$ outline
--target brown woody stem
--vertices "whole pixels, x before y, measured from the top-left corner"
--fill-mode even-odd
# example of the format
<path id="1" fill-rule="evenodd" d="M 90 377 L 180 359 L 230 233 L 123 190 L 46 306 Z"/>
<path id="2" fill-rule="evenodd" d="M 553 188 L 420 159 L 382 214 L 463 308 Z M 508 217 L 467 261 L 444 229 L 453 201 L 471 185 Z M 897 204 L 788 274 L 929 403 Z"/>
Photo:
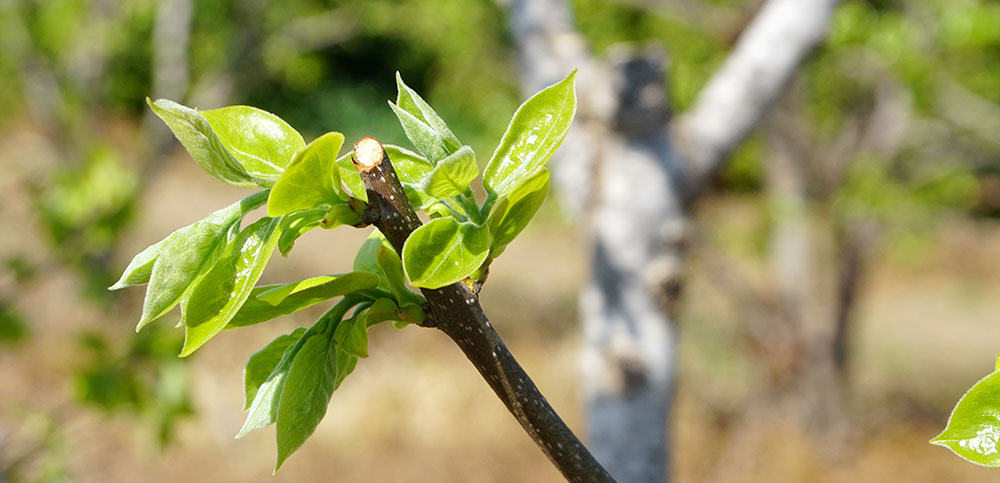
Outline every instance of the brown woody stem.
<path id="1" fill-rule="evenodd" d="M 484 314 L 477 298 L 462 281 L 437 289 L 421 289 L 428 302 L 434 326 L 453 340 L 484 378 L 511 413 L 567 480 L 574 482 L 614 482 L 612 478 L 557 414 L 507 348 Z M 367 137 L 356 142 L 354 162 L 366 187 L 368 206 L 363 219 L 378 228 L 398 252 L 402 253 L 403 243 L 421 223 L 405 194 L 388 157 L 381 145 L 375 138 Z"/>

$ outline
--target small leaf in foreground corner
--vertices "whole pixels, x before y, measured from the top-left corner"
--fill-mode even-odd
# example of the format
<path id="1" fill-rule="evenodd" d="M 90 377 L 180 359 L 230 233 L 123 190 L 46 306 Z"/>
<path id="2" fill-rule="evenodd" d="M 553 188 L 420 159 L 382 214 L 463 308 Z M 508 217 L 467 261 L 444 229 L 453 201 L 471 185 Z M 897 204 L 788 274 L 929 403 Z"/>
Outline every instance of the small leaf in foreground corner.
<path id="1" fill-rule="evenodd" d="M 414 231 L 404 244 L 402 259 L 405 273 L 414 287 L 439 288 L 461 280 L 477 269 L 487 259 L 490 243 L 490 236 L 487 228 L 469 223 L 460 223 L 449 216 L 432 220 Z"/>
<path id="2" fill-rule="evenodd" d="M 172 101 L 164 99 L 152 100 L 147 97 L 147 102 L 156 115 L 162 119 L 196 162 L 208 173 L 226 183 L 237 186 L 251 186 L 255 184 L 250 174 L 246 172 L 240 164 L 226 148 L 203 115 L 197 111 Z"/>
<path id="3" fill-rule="evenodd" d="M 510 194 L 499 202 L 490 214 L 487 223 L 490 229 L 492 239 L 490 253 L 494 257 L 498 256 L 504 249 L 527 225 L 545 200 L 549 184 L 549 171 L 543 167 L 512 190 Z"/>
<path id="4" fill-rule="evenodd" d="M 947 447 L 959 456 L 973 463 L 990 467 L 1000 467 L 1000 372 L 994 372 L 977 382 L 957 403 L 943 432 L 930 441 L 933 444 Z"/>
<path id="5" fill-rule="evenodd" d="M 249 409 L 260 387 L 264 383 L 280 362 L 286 350 L 293 346 L 305 333 L 306 328 L 298 328 L 291 333 L 279 336 L 266 346 L 255 353 L 249 358 L 244 370 L 245 401 L 244 411 Z"/>
<path id="6" fill-rule="evenodd" d="M 230 106 L 217 109 L 200 111 L 228 151 L 235 157 L 245 171 L 253 177 L 258 185 L 265 186 L 273 185 L 289 163 L 296 152 L 305 146 L 304 140 L 298 132 L 276 115 L 250 106 Z"/>
<path id="7" fill-rule="evenodd" d="M 518 108 L 500 142 L 487 165 L 483 177 L 483 184 L 487 191 L 501 197 L 507 195 L 526 178 L 547 162 L 565 138 L 576 110 L 575 82 L 576 70 L 563 80 L 539 92 L 527 100 Z"/>
<path id="8" fill-rule="evenodd" d="M 318 138 L 304 148 L 298 151 L 273 188 L 268 201 L 267 210 L 269 216 L 279 216 L 301 210 L 308 210 L 345 202 L 347 198 L 341 185 L 340 170 L 336 162 L 338 153 L 344 141 L 343 135 L 336 132 L 330 132 Z"/>
<path id="9" fill-rule="evenodd" d="M 440 161 L 426 179 L 423 186 L 426 193 L 434 198 L 441 199 L 457 195 L 467 190 L 470 184 L 479 174 L 479 170 L 473 150 L 467 146 L 463 146 L 459 150 Z"/>
<path id="10" fill-rule="evenodd" d="M 283 220 L 279 218 L 263 218 L 244 229 L 227 247 L 221 258 L 193 289 L 191 296 L 185 301 L 182 320 L 185 327 L 185 341 L 180 357 L 190 355 L 225 327 L 235 315 L 246 300 L 260 277 L 278 241 Z"/>

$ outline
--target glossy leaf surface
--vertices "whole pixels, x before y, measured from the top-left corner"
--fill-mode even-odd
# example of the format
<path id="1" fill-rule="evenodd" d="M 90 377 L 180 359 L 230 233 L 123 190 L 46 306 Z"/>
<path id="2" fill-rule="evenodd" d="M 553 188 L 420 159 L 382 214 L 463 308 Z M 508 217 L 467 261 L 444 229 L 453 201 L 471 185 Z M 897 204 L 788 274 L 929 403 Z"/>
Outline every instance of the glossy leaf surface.
<path id="1" fill-rule="evenodd" d="M 475 155 L 472 149 L 468 146 L 464 146 L 457 151 L 438 162 L 431 173 L 426 177 L 424 185 L 424 192 L 433 198 L 441 199 L 457 195 L 467 190 L 469 186 L 479 173 Z"/>
<path id="2" fill-rule="evenodd" d="M 548 192 L 549 180 L 549 171 L 543 167 L 515 188 L 495 206 L 488 219 L 488 224 L 491 235 L 491 256 L 498 256 L 509 243 L 525 228 L 544 201 Z"/>
<path id="3" fill-rule="evenodd" d="M 469 223 L 461 223 L 449 217 L 432 220 L 414 231 L 405 242 L 402 257 L 405 272 L 411 284 L 417 287 L 438 288 L 461 280 L 477 269 L 485 260 L 489 252 L 490 238 L 488 229 Z"/>
<path id="4" fill-rule="evenodd" d="M 152 266 L 141 318 L 137 330 L 166 313 L 178 304 L 198 278 L 211 266 L 218 251 L 226 243 L 228 232 L 250 211 L 259 206 L 266 200 L 268 192 L 264 191 L 248 197 L 221 210 L 216 211 L 204 219 L 177 230 L 161 242 L 161 249 Z"/>
<path id="5" fill-rule="evenodd" d="M 253 179 L 226 148 L 203 115 L 197 111 L 172 101 L 164 99 L 153 101 L 147 98 L 147 102 L 156 115 L 162 119 L 196 162 L 209 174 L 229 184 L 239 186 L 251 186 L 255 184 Z"/>
<path id="6" fill-rule="evenodd" d="M 273 185 L 290 162 L 297 151 L 303 148 L 305 144 L 300 134 L 284 121 L 274 114 L 250 106 L 230 106 L 218 109 L 200 111 L 227 150 L 240 164 L 245 172 L 254 178 L 256 184 L 263 186 Z"/>
<path id="7" fill-rule="evenodd" d="M 522 104 L 515 113 L 508 127 L 485 169 L 483 179 L 483 184 L 487 191 L 499 197 L 505 196 L 548 161 L 564 139 L 569 129 L 576 109 L 575 80 L 575 71 L 563 80 L 537 93 Z"/>
<path id="8" fill-rule="evenodd" d="M 227 247 L 221 258 L 204 277 L 200 279 L 184 305 L 185 342 L 181 353 L 182 357 L 189 355 L 223 329 L 236 314 L 248 297 L 262 273 L 277 244 L 282 218 L 263 218 L 244 229 Z"/>
<path id="9" fill-rule="evenodd" d="M 929 442 L 949 448 L 959 456 L 971 462 L 988 467 L 1000 467 L 1000 370 L 980 380 L 959 400 L 950 417 L 947 426 L 943 432 Z"/>
<path id="10" fill-rule="evenodd" d="M 297 152 L 293 159 L 272 189 L 267 208 L 268 215 L 274 217 L 299 211 L 319 208 L 345 202 L 348 198 L 341 187 L 340 170 L 336 162 L 338 153 L 344 141 L 343 134 L 331 132 L 318 138 L 303 149 Z"/>

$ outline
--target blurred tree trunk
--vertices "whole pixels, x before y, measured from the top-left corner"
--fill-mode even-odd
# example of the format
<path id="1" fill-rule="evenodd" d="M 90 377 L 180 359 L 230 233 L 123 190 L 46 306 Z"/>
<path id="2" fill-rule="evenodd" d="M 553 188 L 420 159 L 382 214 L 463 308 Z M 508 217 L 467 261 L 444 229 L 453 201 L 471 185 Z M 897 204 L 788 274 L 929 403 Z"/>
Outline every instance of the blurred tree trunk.
<path id="1" fill-rule="evenodd" d="M 740 38 L 733 52 L 699 96 L 691 112 L 673 117 L 665 89 L 661 54 L 618 49 L 603 62 L 593 58 L 575 29 L 568 6 L 562 0 L 511 0 L 510 20 L 519 51 L 525 92 L 533 92 L 559 79 L 573 68 L 580 68 L 578 117 L 554 165 L 555 179 L 569 212 L 583 219 L 590 247 L 591 272 L 580 302 L 584 334 L 583 383 L 587 407 L 589 445 L 597 457 L 621 483 L 668 480 L 669 416 L 674 387 L 677 328 L 677 305 L 684 283 L 684 247 L 693 203 L 785 86 L 806 54 L 823 38 L 837 0 L 769 0 Z"/>

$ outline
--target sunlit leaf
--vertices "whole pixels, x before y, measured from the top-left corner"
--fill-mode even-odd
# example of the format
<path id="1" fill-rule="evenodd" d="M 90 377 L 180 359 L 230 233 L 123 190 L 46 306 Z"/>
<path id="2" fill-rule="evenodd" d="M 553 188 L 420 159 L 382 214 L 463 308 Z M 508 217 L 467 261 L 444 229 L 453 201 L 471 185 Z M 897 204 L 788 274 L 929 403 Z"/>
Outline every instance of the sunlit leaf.
<path id="1" fill-rule="evenodd" d="M 929 442 L 949 448 L 959 456 L 971 462 L 988 467 L 1000 467 L 1000 370 L 987 376 L 976 383 L 957 403 L 943 432 Z"/>
<path id="2" fill-rule="evenodd" d="M 236 314 L 250 294 L 277 244 L 282 218 L 263 218 L 244 229 L 227 247 L 221 258 L 193 289 L 191 296 L 185 301 L 182 321 L 185 326 L 185 343 L 181 353 L 183 357 L 191 354 L 225 327 Z"/>
<path id="3" fill-rule="evenodd" d="M 330 132 L 317 139 L 295 154 L 294 158 L 274 186 L 268 201 L 268 215 L 273 217 L 291 213 L 301 210 L 308 210 L 340 203 L 345 203 L 348 197 L 341 188 L 340 170 L 336 162 L 338 153 L 344 141 L 343 135 L 336 132 Z"/>
<path id="4" fill-rule="evenodd" d="M 177 230 L 161 242 L 162 246 L 152 266 L 141 318 L 137 330 L 166 313 L 181 301 L 192 285 L 211 265 L 218 251 L 226 243 L 228 232 L 250 211 L 261 205 L 268 198 L 265 191 L 250 196 L 221 210 L 215 212 L 204 219 Z"/>
<path id="5" fill-rule="evenodd" d="M 478 268 L 485 260 L 489 252 L 490 238 L 488 229 L 469 223 L 460 223 L 449 217 L 434 219 L 414 231 L 404 244 L 402 259 L 405 272 L 411 284 L 417 287 L 438 288 L 462 280 Z"/>
<path id="6" fill-rule="evenodd" d="M 248 360 L 244 370 L 244 376 L 245 398 L 244 411 L 249 409 L 260 387 L 264 383 L 280 362 L 286 351 L 296 343 L 306 333 L 306 328 L 299 328 L 289 334 L 279 336 L 266 346 L 252 355 Z"/>
<path id="7" fill-rule="evenodd" d="M 404 83 L 398 70 L 396 76 L 398 91 L 396 105 L 427 125 L 437 133 L 448 152 L 456 152 L 462 145 L 444 121 L 428 103 L 418 94 Z"/>
<path id="8" fill-rule="evenodd" d="M 525 228 L 546 198 L 549 182 L 549 171 L 543 167 L 512 190 L 509 195 L 500 200 L 490 214 L 487 223 L 489 227 L 492 239 L 490 252 L 493 257 L 499 256 L 507 245 Z"/>
<path id="9" fill-rule="evenodd" d="M 468 190 L 470 184 L 479 173 L 474 151 L 469 146 L 464 146 L 457 151 L 440 161 L 425 180 L 424 191 L 433 198 L 440 199 L 455 196 Z"/>
<path id="10" fill-rule="evenodd" d="M 256 184 L 263 186 L 273 185 L 290 162 L 295 152 L 306 146 L 301 135 L 289 125 L 274 114 L 250 106 L 231 106 L 218 109 L 200 111 L 228 151 L 241 165 L 244 171 L 255 179 Z"/>
<path id="11" fill-rule="evenodd" d="M 300 447 L 313 432 L 326 413 L 332 393 L 336 387 L 338 368 L 337 348 L 333 342 L 331 330 L 308 338 L 297 353 L 288 371 L 277 407 L 276 430 L 278 456 L 275 471 L 280 467 L 287 457 Z"/>
<path id="12" fill-rule="evenodd" d="M 563 80 L 537 93 L 522 104 L 515 113 L 508 127 L 485 169 L 483 179 L 483 184 L 487 191 L 501 198 L 506 195 L 548 161 L 564 139 L 569 129 L 576 109 L 575 80 L 575 71 Z"/>
<path id="13" fill-rule="evenodd" d="M 209 123 L 198 111 L 166 99 L 160 99 L 154 102 L 147 97 L 147 102 L 157 116 L 163 120 L 192 157 L 206 172 L 227 183 L 238 186 L 254 186 L 254 180 L 226 148 Z"/>

